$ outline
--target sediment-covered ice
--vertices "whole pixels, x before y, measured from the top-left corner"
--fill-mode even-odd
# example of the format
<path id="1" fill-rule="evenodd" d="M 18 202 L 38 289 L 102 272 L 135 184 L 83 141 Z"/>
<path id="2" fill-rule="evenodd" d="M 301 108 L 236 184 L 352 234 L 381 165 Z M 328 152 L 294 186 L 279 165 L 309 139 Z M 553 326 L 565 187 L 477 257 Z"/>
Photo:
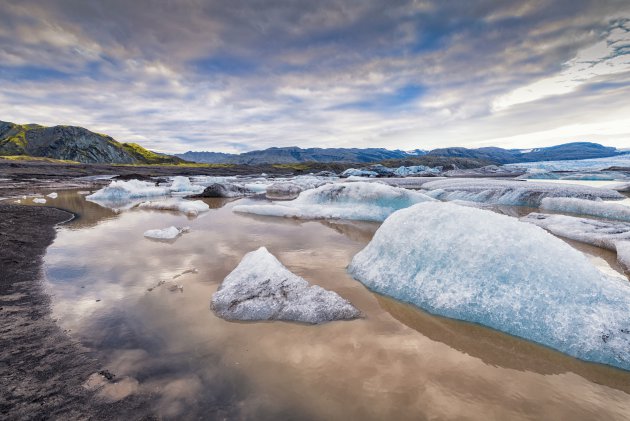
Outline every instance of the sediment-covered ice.
<path id="1" fill-rule="evenodd" d="M 362 315 L 352 304 L 335 293 L 315 285 L 311 286 L 307 281 L 291 272 L 285 267 L 265 248 L 261 247 L 257 250 L 246 254 L 239 264 L 223 281 L 217 292 L 212 296 L 211 307 L 219 317 L 229 320 L 281 320 L 317 324 L 337 320 L 356 319 Z"/>
<path id="2" fill-rule="evenodd" d="M 199 213 L 207 211 L 210 209 L 208 205 L 202 201 L 198 200 L 192 201 L 193 200 L 173 199 L 166 199 L 168 200 L 152 201 L 143 202 L 137 205 L 138 208 L 143 209 L 163 210 L 170 211 L 181 212 L 191 216 L 197 216 Z"/>
<path id="3" fill-rule="evenodd" d="M 201 192 L 196 195 L 196 197 L 223 198 L 230 198 L 245 197 L 243 196 L 254 194 L 254 192 L 240 185 L 233 183 L 223 182 L 225 183 L 214 183 L 208 186 Z"/>
<path id="4" fill-rule="evenodd" d="M 375 221 L 381 221 L 397 210 L 425 201 L 433 201 L 433 199 L 421 193 L 379 183 L 363 182 L 327 184 L 318 188 L 302 192 L 296 200 L 286 202 L 260 205 L 240 205 L 233 208 L 234 212 L 250 213 L 259 215 L 289 217 L 303 219 L 345 219 Z"/>
<path id="5" fill-rule="evenodd" d="M 592 265 L 586 256 L 540 228 L 494 212 L 446 203 L 423 203 L 396 212 L 383 223 L 368 246 L 354 257 L 348 271 L 372 290 L 410 303 L 436 314 L 477 323 L 548 346 L 584 360 L 608 364 L 630 371 L 630 286 L 601 272 Z"/>
<path id="6" fill-rule="evenodd" d="M 148 238 L 162 240 L 170 240 L 174 239 L 178 237 L 182 234 L 190 231 L 190 227 L 178 227 L 172 226 L 167 228 L 161 229 L 154 229 L 145 231 L 143 235 Z"/>
<path id="7" fill-rule="evenodd" d="M 303 190 L 303 188 L 297 184 L 292 182 L 280 182 L 269 185 L 266 189 L 266 198 L 273 200 L 291 200 L 297 198 Z"/>
<path id="8" fill-rule="evenodd" d="M 424 184 L 422 188 L 430 190 L 427 194 L 432 197 L 442 200 L 462 200 L 495 204 L 538 207 L 543 199 L 547 197 L 572 197 L 593 200 L 600 199 L 619 200 L 625 197 L 616 191 L 609 189 L 570 184 L 560 184 L 540 182 L 530 182 L 514 180 L 476 179 L 454 178 L 456 179 L 446 179 L 429 182 Z"/>
<path id="9" fill-rule="evenodd" d="M 623 221 L 630 221 L 630 206 L 626 206 L 622 204 L 573 198 L 561 198 L 556 197 L 552 198 L 546 198 L 542 199 L 540 208 L 546 210 L 587 215 L 616 220 Z"/>
<path id="10" fill-rule="evenodd" d="M 621 183 L 616 183 L 604 186 L 604 187 L 609 188 L 616 191 L 624 193 L 630 193 L 630 182 L 619 182 Z"/>

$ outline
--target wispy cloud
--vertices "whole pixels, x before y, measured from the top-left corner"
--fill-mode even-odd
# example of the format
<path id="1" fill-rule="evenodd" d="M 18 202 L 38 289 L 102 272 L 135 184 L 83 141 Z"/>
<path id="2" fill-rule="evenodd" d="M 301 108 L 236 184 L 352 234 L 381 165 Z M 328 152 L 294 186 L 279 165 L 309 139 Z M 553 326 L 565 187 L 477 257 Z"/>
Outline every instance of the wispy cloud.
<path id="1" fill-rule="evenodd" d="M 627 147 L 630 129 L 621 116 L 629 115 L 630 7 L 626 1 L 533 0 L 500 2 L 481 0 L 468 2 L 324 0 L 320 2 L 183 0 L 179 2 L 62 0 L 5 0 L 0 9 L 0 119 L 47 124 L 77 124 L 161 151 L 212 150 L 232 152 L 276 146 L 376 146 L 411 149 L 458 145 L 497 145 L 509 147 L 528 147 L 577 140 L 592 140 Z"/>

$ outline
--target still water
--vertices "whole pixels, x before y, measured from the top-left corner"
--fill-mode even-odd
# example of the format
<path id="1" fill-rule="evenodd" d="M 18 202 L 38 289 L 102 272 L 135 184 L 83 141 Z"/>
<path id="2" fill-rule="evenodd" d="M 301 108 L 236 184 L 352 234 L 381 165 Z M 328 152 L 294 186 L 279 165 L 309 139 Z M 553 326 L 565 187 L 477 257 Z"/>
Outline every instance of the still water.
<path id="1" fill-rule="evenodd" d="M 255 217 L 231 212 L 235 201 L 206 199 L 212 209 L 193 219 L 174 213 L 133 209 L 119 214 L 86 201 L 75 191 L 66 191 L 47 204 L 74 211 L 80 217 L 61 227 L 45 258 L 45 271 L 55 319 L 70 335 L 95 352 L 119 381 L 115 388 L 102 389 L 99 398 L 113 400 L 137 393 L 150 398 L 154 412 L 166 419 L 297 419 L 301 420 L 542 419 L 628 419 L 630 415 L 630 373 L 600 365 L 585 363 L 537 345 L 472 324 L 432 316 L 408 305 L 374 294 L 346 274 L 346 267 L 354 254 L 368 243 L 379 224 L 350 222 L 298 221 L 283 218 Z M 217 318 L 210 309 L 210 296 L 246 253 L 264 245 L 291 271 L 348 299 L 366 315 L 363 319 L 314 326 L 282 322 L 230 322 Z M 173 242 L 153 242 L 143 237 L 144 230 L 187 225 L 192 231 Z M 614 254 L 592 247 L 582 246 L 597 264 L 613 272 Z"/>

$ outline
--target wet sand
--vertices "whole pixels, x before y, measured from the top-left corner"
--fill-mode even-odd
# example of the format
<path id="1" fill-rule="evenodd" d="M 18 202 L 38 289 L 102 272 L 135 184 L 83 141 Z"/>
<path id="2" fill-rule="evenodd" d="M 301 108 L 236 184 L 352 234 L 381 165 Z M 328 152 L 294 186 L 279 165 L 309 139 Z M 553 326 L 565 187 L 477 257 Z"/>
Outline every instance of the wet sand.
<path id="1" fill-rule="evenodd" d="M 65 419 L 109 419 L 118 418 L 137 419 L 150 413 L 144 399 L 134 398 L 114 404 L 93 400 L 93 393 L 81 385 L 92 374 L 102 369 L 100 364 L 88 350 L 67 335 L 51 317 L 50 298 L 43 290 L 41 265 L 44 252 L 54 239 L 56 225 L 72 218 L 72 214 L 61 210 L 47 207 L 16 206 L 0 202 L 0 310 L 0 418 L 8 420 Z"/>

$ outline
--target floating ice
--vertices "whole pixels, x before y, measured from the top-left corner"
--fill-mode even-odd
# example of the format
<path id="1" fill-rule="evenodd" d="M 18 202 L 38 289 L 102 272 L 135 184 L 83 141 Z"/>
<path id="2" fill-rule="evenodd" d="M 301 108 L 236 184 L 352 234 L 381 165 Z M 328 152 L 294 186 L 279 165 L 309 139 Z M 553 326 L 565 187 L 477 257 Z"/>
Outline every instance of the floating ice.
<path id="1" fill-rule="evenodd" d="M 274 183 L 266 188 L 266 198 L 274 200 L 291 200 L 297 198 L 303 190 L 300 186 L 292 182 L 282 182 L 278 183 Z"/>
<path id="2" fill-rule="evenodd" d="M 395 211 L 423 201 L 434 201 L 430 197 L 418 192 L 378 183 L 364 182 L 353 182 L 324 185 L 318 188 L 302 192 L 297 199 L 288 202 L 259 205 L 240 205 L 233 208 L 234 212 L 251 213 L 260 215 L 290 217 L 302 219 L 345 219 L 375 221 L 382 221 Z"/>
<path id="3" fill-rule="evenodd" d="M 342 172 L 341 177 L 348 177 L 352 176 L 363 177 L 377 177 L 378 173 L 374 171 L 364 170 L 352 168 L 351 168 Z"/>
<path id="4" fill-rule="evenodd" d="M 44 198 L 34 198 L 33 201 L 35 203 L 40 204 L 44 204 L 48 201 Z"/>
<path id="5" fill-rule="evenodd" d="M 610 189 L 601 188 L 570 184 L 559 184 L 540 182 L 529 182 L 514 180 L 476 179 L 467 179 L 446 179 L 429 182 L 424 184 L 422 188 L 432 190 L 426 194 L 432 197 L 442 200 L 461 200 L 506 205 L 529 206 L 537 207 L 544 197 L 573 197 L 592 200 L 601 199 L 619 200 L 625 198 L 619 193 Z"/>
<path id="6" fill-rule="evenodd" d="M 456 169 L 445 172 L 444 175 L 448 177 L 476 177 L 474 178 L 483 177 L 515 177 L 523 175 L 526 171 L 523 169 L 515 168 L 501 167 L 493 165 L 483 167 L 470 169 Z"/>
<path id="7" fill-rule="evenodd" d="M 630 207 L 621 204 L 573 198 L 542 198 L 540 209 L 586 215 L 623 221 L 630 221 Z"/>
<path id="8" fill-rule="evenodd" d="M 616 191 L 626 193 L 630 193 L 630 182 L 625 182 L 621 183 L 616 183 L 609 185 L 604 186 L 604 187 L 609 188 Z"/>
<path id="9" fill-rule="evenodd" d="M 59 195 L 55 192 L 53 192 L 49 194 L 46 196 L 52 199 L 56 199 L 58 196 Z"/>
<path id="10" fill-rule="evenodd" d="M 202 201 L 198 200 L 194 201 L 178 199 L 167 199 L 169 200 L 143 202 L 137 205 L 138 208 L 144 209 L 163 210 L 181 212 L 191 216 L 197 216 L 200 212 L 204 212 L 210 209 L 208 205 Z"/>
<path id="11" fill-rule="evenodd" d="M 553 215 L 537 213 L 531 213 L 520 220 L 531 223 L 543 228 L 558 236 L 582 242 L 607 249 L 617 252 L 618 261 L 628 270 L 630 269 L 629 260 L 630 256 L 627 249 L 627 243 L 630 242 L 630 223 L 598 220 L 574 217 L 563 215 Z"/>
<path id="12" fill-rule="evenodd" d="M 163 229 L 158 229 L 148 230 L 144 232 L 144 237 L 155 239 L 164 240 L 170 240 L 174 239 L 178 237 L 182 234 L 190 231 L 190 227 L 184 227 L 180 228 L 173 226 Z"/>
<path id="13" fill-rule="evenodd" d="M 406 177 L 404 178 L 384 178 L 378 179 L 378 182 L 392 186 L 410 189 L 422 189 L 423 185 L 429 182 L 444 179 L 444 177 Z"/>
<path id="14" fill-rule="evenodd" d="M 417 306 L 436 314 L 477 323 L 548 346 L 584 360 L 608 364 L 630 370 L 630 286 L 597 270 L 583 254 L 536 226 L 520 222 L 516 219 L 484 210 L 460 206 L 449 203 L 423 203 L 396 212 L 383 223 L 368 246 L 354 257 L 348 271 L 371 289 Z"/>
<path id="15" fill-rule="evenodd" d="M 416 166 L 402 166 L 396 169 L 393 173 L 397 176 L 404 177 L 412 175 L 423 176 L 437 175 L 441 173 L 443 167 L 437 167 L 433 168 L 421 165 Z"/>
<path id="16" fill-rule="evenodd" d="M 189 178 L 182 176 L 175 176 L 169 189 L 172 194 L 193 194 L 200 193 L 204 190 L 204 186 L 194 185 L 192 184 Z"/>
<path id="17" fill-rule="evenodd" d="M 236 184 L 228 183 L 213 183 L 207 187 L 200 193 L 194 197 L 226 198 L 230 198 L 241 197 L 253 194 L 254 192 L 246 188 Z"/>
<path id="18" fill-rule="evenodd" d="M 111 202 L 119 201 L 121 202 L 126 200 L 156 196 L 165 196 L 169 194 L 169 189 L 162 187 L 158 187 L 153 183 L 136 180 L 122 181 L 114 180 L 108 186 L 101 189 L 90 195 L 86 196 L 86 199 L 92 201 L 113 201 Z"/>
<path id="19" fill-rule="evenodd" d="M 219 317 L 229 320 L 281 320 L 317 324 L 337 320 L 356 319 L 362 315 L 352 304 L 334 292 L 326 290 L 316 285 L 310 286 L 307 281 L 291 272 L 263 247 L 257 250 L 246 254 L 239 264 L 223 281 L 217 292 L 212 296 L 211 307 Z"/>

